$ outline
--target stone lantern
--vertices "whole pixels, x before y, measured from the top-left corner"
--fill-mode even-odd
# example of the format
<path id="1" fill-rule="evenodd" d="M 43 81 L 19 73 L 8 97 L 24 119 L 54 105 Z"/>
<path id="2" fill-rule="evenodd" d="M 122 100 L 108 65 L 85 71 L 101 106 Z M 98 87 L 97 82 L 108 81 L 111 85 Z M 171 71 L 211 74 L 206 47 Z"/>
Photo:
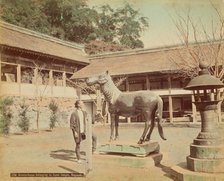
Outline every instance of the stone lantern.
<path id="1" fill-rule="evenodd" d="M 218 92 L 220 88 L 224 87 L 224 84 L 217 78 L 211 75 L 210 74 L 205 63 L 200 63 L 199 68 L 201 69 L 198 76 L 192 79 L 189 84 L 184 88 L 188 90 L 192 90 L 195 100 L 196 109 L 200 112 L 201 118 L 201 130 L 197 137 L 193 141 L 193 142 L 190 146 L 190 154 L 187 158 L 187 168 L 181 168 L 173 167 L 172 169 L 174 172 L 174 176 L 178 177 L 178 180 L 195 180 L 199 179 L 203 180 L 215 180 L 224 179 L 224 138 L 220 128 L 220 124 L 218 122 L 218 110 L 217 105 L 220 101 L 219 99 Z"/>

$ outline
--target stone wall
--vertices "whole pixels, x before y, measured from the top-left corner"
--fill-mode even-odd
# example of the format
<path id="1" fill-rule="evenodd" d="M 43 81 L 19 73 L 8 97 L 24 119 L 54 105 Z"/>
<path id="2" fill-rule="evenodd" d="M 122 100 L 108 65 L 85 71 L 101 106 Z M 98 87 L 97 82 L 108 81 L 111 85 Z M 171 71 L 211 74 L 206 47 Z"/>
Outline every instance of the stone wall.
<path id="1" fill-rule="evenodd" d="M 73 98 L 53 98 L 45 97 L 41 99 L 39 98 L 27 97 L 11 96 L 13 100 L 13 104 L 11 107 L 13 115 L 12 121 L 10 129 L 10 133 L 12 133 L 21 132 L 19 126 L 18 127 L 19 115 L 19 111 L 21 110 L 20 106 L 23 102 L 23 100 L 28 107 L 27 117 L 29 118 L 30 126 L 29 130 L 33 130 L 37 129 L 37 122 L 36 124 L 37 116 L 37 103 L 39 103 L 40 112 L 39 117 L 39 128 L 40 130 L 49 129 L 51 110 L 49 109 L 49 105 L 52 99 L 53 100 L 57 103 L 57 104 L 59 108 L 57 115 L 58 115 L 58 122 L 56 122 L 56 127 L 69 127 L 69 121 L 70 115 L 72 111 L 74 108 L 74 102 L 77 101 Z"/>

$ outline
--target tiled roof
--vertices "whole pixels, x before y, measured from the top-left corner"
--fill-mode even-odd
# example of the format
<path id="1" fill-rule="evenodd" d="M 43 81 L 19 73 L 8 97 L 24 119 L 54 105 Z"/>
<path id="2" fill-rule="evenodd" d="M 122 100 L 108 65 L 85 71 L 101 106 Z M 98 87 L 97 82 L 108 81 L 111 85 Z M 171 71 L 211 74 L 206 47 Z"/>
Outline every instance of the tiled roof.
<path id="1" fill-rule="evenodd" d="M 89 60 L 85 52 L 84 51 L 84 46 L 69 42 L 65 41 L 46 35 L 33 31 L 13 25 L 5 22 L 0 21 L 0 44 L 9 47 L 21 49 L 30 51 L 32 52 L 44 54 L 61 58 L 66 59 L 72 61 L 79 62 L 85 64 L 89 64 Z"/>

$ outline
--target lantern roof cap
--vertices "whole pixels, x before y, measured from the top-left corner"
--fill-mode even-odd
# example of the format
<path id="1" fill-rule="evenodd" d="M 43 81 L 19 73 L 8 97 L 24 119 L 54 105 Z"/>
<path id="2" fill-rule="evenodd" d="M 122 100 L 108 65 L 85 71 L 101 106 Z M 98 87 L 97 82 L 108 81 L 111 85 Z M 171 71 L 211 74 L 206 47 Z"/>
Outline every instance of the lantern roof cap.
<path id="1" fill-rule="evenodd" d="M 212 89 L 216 89 L 224 87 L 224 85 L 221 81 L 220 79 L 216 78 L 216 77 L 211 75 L 208 70 L 208 65 L 205 61 L 201 61 L 199 64 L 199 68 L 201 69 L 198 76 L 192 79 L 184 89 L 189 90 L 197 90 Z"/>

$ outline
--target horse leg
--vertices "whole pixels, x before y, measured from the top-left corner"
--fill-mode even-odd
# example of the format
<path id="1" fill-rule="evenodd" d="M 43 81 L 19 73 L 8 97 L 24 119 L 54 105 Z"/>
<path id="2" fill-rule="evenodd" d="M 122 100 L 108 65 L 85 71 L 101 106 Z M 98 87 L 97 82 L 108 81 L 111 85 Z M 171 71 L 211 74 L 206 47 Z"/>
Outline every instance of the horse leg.
<path id="1" fill-rule="evenodd" d="M 146 134 L 147 134 L 149 127 L 150 118 L 151 116 L 149 115 L 152 113 L 148 111 L 144 111 L 143 115 L 145 119 L 145 125 L 144 130 L 142 136 L 141 135 L 139 142 L 138 140 L 138 144 L 142 144 L 144 142 Z"/>
<path id="2" fill-rule="evenodd" d="M 114 139 L 114 135 L 115 121 L 115 114 L 111 114 L 111 128 L 110 126 L 111 130 L 110 140 L 109 141 L 115 140 Z"/>
<path id="3" fill-rule="evenodd" d="M 118 140 L 119 138 L 118 128 L 119 124 L 119 117 L 117 114 L 115 117 L 115 140 Z"/>
<path id="4" fill-rule="evenodd" d="M 164 137 L 163 129 L 161 125 L 162 118 L 163 104 L 161 97 L 158 102 L 157 114 L 158 120 L 158 129 L 160 137 L 164 140 L 166 140 L 165 135 Z"/>
<path id="5" fill-rule="evenodd" d="M 148 134 L 147 135 L 147 136 L 145 140 L 145 141 L 149 141 L 151 136 L 151 134 L 154 128 L 155 124 L 155 114 L 156 110 L 154 110 L 151 115 L 151 126 Z"/>
<path id="6" fill-rule="evenodd" d="M 163 129 L 160 123 L 161 123 L 162 119 L 162 118 L 159 114 L 158 117 L 158 129 L 160 136 L 163 140 L 166 140 L 165 135 L 164 137 Z"/>

